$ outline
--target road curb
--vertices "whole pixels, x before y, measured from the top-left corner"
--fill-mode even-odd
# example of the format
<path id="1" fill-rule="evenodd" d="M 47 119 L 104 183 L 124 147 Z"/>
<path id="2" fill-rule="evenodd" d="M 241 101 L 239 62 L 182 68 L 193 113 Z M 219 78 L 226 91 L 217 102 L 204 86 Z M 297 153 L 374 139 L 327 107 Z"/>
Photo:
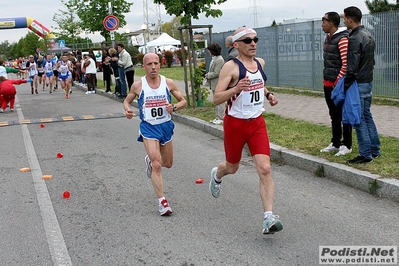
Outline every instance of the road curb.
<path id="1" fill-rule="evenodd" d="M 312 173 L 316 176 L 328 178 L 347 185 L 370 193 L 380 197 L 388 198 L 399 203 L 399 180 L 390 178 L 383 178 L 379 175 L 369 173 L 369 172 L 356 169 L 346 165 L 332 162 L 322 158 L 293 151 L 277 145 L 271 144 L 271 156 L 273 160 L 283 164 L 287 164 Z"/>
<path id="2" fill-rule="evenodd" d="M 316 176 L 322 178 L 327 178 L 378 196 L 390 199 L 399 203 L 399 180 L 391 178 L 382 178 L 381 176 L 364 171 L 358 170 L 346 165 L 332 162 L 322 158 L 293 151 L 281 146 L 270 143 L 272 162 L 279 164 L 286 164 L 312 173 Z M 223 127 L 220 125 L 216 125 L 209 123 L 197 118 L 191 117 L 176 113 L 172 113 L 172 117 L 173 121 L 187 125 L 217 137 L 223 139 Z M 122 102 L 122 100 L 102 90 L 96 89 L 96 93 Z M 74 85 L 80 89 L 87 90 L 83 87 Z M 132 105 L 138 107 L 135 100 Z"/>

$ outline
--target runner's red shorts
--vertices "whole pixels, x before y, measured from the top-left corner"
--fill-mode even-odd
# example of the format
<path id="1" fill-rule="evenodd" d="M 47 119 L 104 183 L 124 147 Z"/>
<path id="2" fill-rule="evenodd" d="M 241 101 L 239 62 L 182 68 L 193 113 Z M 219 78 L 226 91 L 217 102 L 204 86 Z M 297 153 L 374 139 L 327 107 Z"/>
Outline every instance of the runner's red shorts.
<path id="1" fill-rule="evenodd" d="M 270 147 L 268 135 L 265 120 L 261 114 L 259 117 L 252 119 L 239 119 L 225 114 L 223 126 L 224 128 L 224 144 L 226 161 L 232 164 L 236 164 L 240 162 L 244 145 L 247 144 L 251 155 L 262 154 L 270 156 Z"/>

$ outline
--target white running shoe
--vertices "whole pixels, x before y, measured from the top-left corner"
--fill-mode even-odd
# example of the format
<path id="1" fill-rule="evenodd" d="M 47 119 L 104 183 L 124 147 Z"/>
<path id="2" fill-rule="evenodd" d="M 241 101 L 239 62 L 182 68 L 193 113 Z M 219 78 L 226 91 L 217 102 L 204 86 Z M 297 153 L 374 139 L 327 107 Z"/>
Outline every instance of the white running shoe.
<path id="1" fill-rule="evenodd" d="M 162 201 L 160 205 L 159 203 L 159 212 L 161 216 L 163 216 L 168 215 L 172 213 L 172 210 L 168 203 L 169 202 L 165 199 L 163 200 Z"/>
<path id="2" fill-rule="evenodd" d="M 352 151 L 352 149 L 348 149 L 345 145 L 341 145 L 339 149 L 339 152 L 334 155 L 337 156 L 338 156 L 350 154 Z"/>
<path id="3" fill-rule="evenodd" d="M 273 234 L 276 232 L 283 230 L 283 226 L 280 220 L 278 215 L 272 215 L 269 215 L 264 219 L 263 224 L 263 228 L 262 233 L 265 234 Z"/>
<path id="4" fill-rule="evenodd" d="M 222 124 L 224 122 L 221 120 L 216 118 L 216 119 L 213 120 L 212 123 L 218 125 Z"/>
<path id="5" fill-rule="evenodd" d="M 326 152 L 339 151 L 339 148 L 334 147 L 332 142 L 331 144 L 330 142 L 329 146 L 328 146 L 325 148 L 319 151 L 322 152 Z"/>
<path id="6" fill-rule="evenodd" d="M 220 195 L 221 186 L 221 182 L 216 182 L 215 177 L 216 177 L 217 167 L 214 167 L 211 171 L 211 179 L 209 184 L 209 188 L 210 192 L 213 197 L 218 198 Z"/>

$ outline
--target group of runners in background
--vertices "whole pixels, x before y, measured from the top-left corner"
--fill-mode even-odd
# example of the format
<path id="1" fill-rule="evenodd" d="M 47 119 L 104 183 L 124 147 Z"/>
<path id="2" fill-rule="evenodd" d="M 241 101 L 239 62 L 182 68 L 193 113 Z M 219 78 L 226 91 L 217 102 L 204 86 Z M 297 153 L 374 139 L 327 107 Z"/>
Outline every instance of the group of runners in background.
<path id="1" fill-rule="evenodd" d="M 42 87 L 42 91 L 45 91 L 47 87 L 51 95 L 54 90 L 58 90 L 58 80 L 60 83 L 61 87 L 65 92 L 65 98 L 69 99 L 69 94 L 72 93 L 72 73 L 74 70 L 73 64 L 69 59 L 69 55 L 65 53 L 59 58 L 54 54 L 48 54 L 45 56 L 41 55 L 37 56 L 31 55 L 27 57 L 21 57 L 17 60 L 10 60 L 4 64 L 6 67 L 10 67 L 20 70 L 17 74 L 21 79 L 26 80 L 31 83 L 31 94 L 38 94 L 40 85 Z"/>

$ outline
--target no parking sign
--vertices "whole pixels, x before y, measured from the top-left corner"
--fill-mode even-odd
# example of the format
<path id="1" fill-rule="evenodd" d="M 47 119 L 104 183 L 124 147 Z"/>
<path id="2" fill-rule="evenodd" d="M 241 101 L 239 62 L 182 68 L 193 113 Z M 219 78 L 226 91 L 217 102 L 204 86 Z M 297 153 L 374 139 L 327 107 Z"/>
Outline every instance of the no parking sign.
<path id="1" fill-rule="evenodd" d="M 106 30 L 112 31 L 116 30 L 119 26 L 119 20 L 116 16 L 110 15 L 109 15 L 104 18 L 103 24 Z"/>

